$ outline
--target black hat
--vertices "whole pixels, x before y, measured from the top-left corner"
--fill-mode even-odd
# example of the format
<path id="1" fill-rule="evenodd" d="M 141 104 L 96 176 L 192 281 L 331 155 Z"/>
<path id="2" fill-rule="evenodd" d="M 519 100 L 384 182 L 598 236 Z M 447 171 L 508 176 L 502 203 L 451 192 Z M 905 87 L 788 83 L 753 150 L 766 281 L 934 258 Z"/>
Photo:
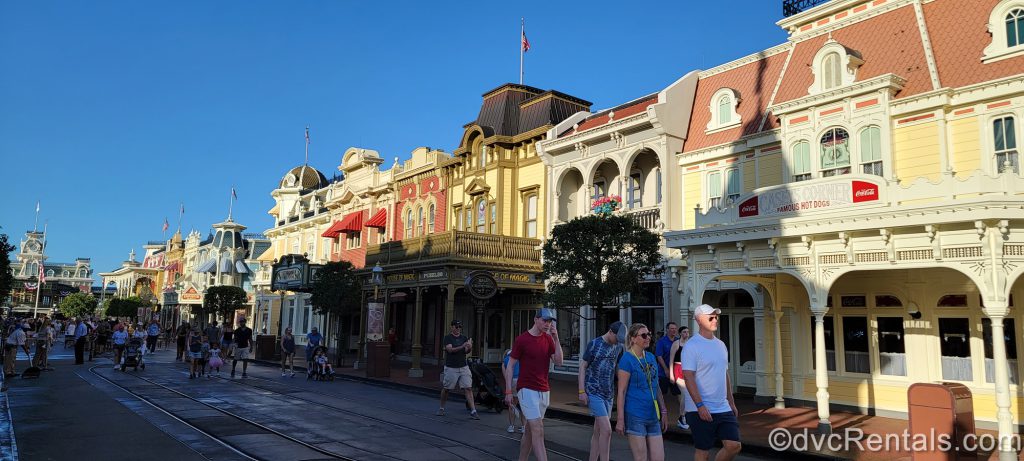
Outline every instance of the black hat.
<path id="1" fill-rule="evenodd" d="M 451 322 L 451 326 L 457 326 L 461 327 L 462 326 L 462 322 L 459 320 L 454 320 Z"/>

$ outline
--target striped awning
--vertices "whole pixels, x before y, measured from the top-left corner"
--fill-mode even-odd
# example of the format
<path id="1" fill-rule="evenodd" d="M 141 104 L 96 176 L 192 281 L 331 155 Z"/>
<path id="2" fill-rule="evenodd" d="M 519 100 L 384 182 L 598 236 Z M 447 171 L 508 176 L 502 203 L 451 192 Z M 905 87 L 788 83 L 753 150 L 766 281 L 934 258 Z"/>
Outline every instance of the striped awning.
<path id="1" fill-rule="evenodd" d="M 330 238 L 336 238 L 343 232 L 347 233 L 352 232 L 356 233 L 362 231 L 362 211 L 347 214 L 341 221 L 337 221 L 326 231 L 322 235 L 323 237 Z"/>
<path id="2" fill-rule="evenodd" d="M 365 223 L 365 227 L 369 227 L 378 228 L 382 229 L 386 227 L 387 217 L 387 213 L 386 208 L 381 208 Z"/>
<path id="3" fill-rule="evenodd" d="M 224 258 L 221 261 L 220 269 L 221 267 L 221 273 L 228 274 L 230 274 L 232 269 L 232 262 L 229 258 Z"/>
<path id="4" fill-rule="evenodd" d="M 244 262 L 243 260 L 236 260 L 235 262 L 235 266 L 237 273 L 241 274 L 245 274 L 249 273 L 248 267 L 247 266 Z"/>
<path id="5" fill-rule="evenodd" d="M 209 259 L 203 263 L 197 268 L 196 272 L 203 273 L 215 272 L 216 268 L 216 259 Z"/>

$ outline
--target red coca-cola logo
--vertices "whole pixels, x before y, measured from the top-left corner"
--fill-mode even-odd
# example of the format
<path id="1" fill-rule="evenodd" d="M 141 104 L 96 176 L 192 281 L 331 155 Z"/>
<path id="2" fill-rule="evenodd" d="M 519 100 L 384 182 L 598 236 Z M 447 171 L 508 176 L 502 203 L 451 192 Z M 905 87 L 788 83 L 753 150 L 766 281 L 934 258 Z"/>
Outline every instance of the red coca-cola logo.
<path id="1" fill-rule="evenodd" d="M 852 181 L 852 191 L 853 195 L 852 199 L 853 203 L 857 203 L 871 201 L 879 200 L 879 186 L 872 183 L 861 181 Z"/>
<path id="2" fill-rule="evenodd" d="M 750 217 L 759 215 L 758 201 L 758 197 L 754 196 L 746 200 L 739 205 L 739 217 Z"/>

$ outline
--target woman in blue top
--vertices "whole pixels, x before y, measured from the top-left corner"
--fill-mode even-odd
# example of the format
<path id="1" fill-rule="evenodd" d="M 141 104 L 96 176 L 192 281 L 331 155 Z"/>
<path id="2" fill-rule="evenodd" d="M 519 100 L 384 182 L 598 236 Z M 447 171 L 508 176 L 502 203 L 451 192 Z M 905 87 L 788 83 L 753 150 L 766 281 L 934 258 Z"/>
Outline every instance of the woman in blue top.
<path id="1" fill-rule="evenodd" d="M 317 347 L 321 345 L 324 339 L 322 335 L 318 332 L 318 327 L 314 326 L 307 335 L 306 353 L 307 371 L 313 369 L 313 354 Z"/>
<path id="2" fill-rule="evenodd" d="M 518 430 L 521 434 L 525 432 L 525 427 L 519 410 L 517 407 L 516 397 L 513 397 L 513 405 L 509 410 L 508 415 L 509 425 L 507 429 L 507 433 L 514 433 L 517 429 L 516 420 L 519 419 Z M 507 382 L 508 365 L 511 352 L 511 348 L 505 351 L 503 360 L 502 373 L 504 378 L 503 382 Z M 517 382 L 521 365 L 517 362 L 512 372 L 512 385 L 514 389 L 517 385 Z"/>
<path id="3" fill-rule="evenodd" d="M 646 351 L 651 341 L 651 333 L 644 324 L 636 323 L 629 328 L 627 343 L 628 347 L 619 362 L 617 374 L 617 413 L 616 432 L 627 435 L 634 460 L 664 461 L 664 450 L 662 434 L 667 428 L 667 409 L 657 381 L 658 377 L 657 363 L 654 355 Z"/>

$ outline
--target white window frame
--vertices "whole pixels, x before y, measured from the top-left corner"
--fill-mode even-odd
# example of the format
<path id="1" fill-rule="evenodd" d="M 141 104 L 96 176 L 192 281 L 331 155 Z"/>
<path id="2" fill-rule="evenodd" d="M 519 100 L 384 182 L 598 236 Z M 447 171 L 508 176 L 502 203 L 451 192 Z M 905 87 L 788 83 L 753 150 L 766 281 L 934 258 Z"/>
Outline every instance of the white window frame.
<path id="1" fill-rule="evenodd" d="M 722 88 L 715 92 L 709 101 L 708 109 L 711 116 L 705 131 L 708 133 L 735 127 L 740 125 L 742 121 L 741 117 L 737 111 L 738 105 L 741 101 L 737 92 L 730 88 Z M 721 116 L 721 109 L 723 100 L 728 104 L 728 111 L 727 117 L 723 120 Z"/>
<path id="2" fill-rule="evenodd" d="M 814 76 L 814 80 L 807 93 L 813 95 L 835 90 L 856 82 L 857 73 L 859 68 L 865 61 L 841 44 L 833 39 L 829 39 L 818 51 L 813 59 L 811 69 Z M 827 73 L 826 68 L 826 59 L 835 52 L 839 59 L 838 65 L 839 69 L 838 81 L 836 81 L 836 75 L 832 74 L 832 81 L 826 82 Z"/>
<path id="3" fill-rule="evenodd" d="M 810 144 L 809 140 L 802 139 L 793 143 L 790 148 L 791 176 L 793 182 L 798 182 L 813 179 L 814 163 L 811 155 Z M 797 146 L 803 145 L 806 149 L 806 161 L 805 170 L 797 170 Z"/>
<path id="4" fill-rule="evenodd" d="M 475 226 L 475 231 L 479 233 L 485 233 L 487 229 L 487 202 L 485 198 L 478 198 L 475 202 L 473 209 L 473 218 Z M 483 210 L 481 213 L 481 206 Z"/>
<path id="5" fill-rule="evenodd" d="M 719 208 L 722 201 L 722 180 L 723 172 L 720 170 L 707 171 L 706 177 L 707 191 L 707 197 L 705 202 L 708 209 Z M 713 190 L 712 185 L 715 183 L 712 181 L 712 177 L 717 178 L 717 191 Z"/>
<path id="6" fill-rule="evenodd" d="M 426 228 L 426 233 L 433 233 L 435 226 L 436 222 L 435 221 L 436 209 L 435 204 L 431 203 L 428 208 L 428 214 L 427 218 L 428 220 L 428 224 Z"/>
<path id="7" fill-rule="evenodd" d="M 416 230 L 417 236 L 421 236 L 425 235 L 424 232 L 424 210 L 422 205 L 417 206 L 417 211 Z"/>
<path id="8" fill-rule="evenodd" d="M 727 206 L 735 204 L 738 200 L 741 194 L 742 188 L 742 182 L 740 176 L 740 172 L 739 168 L 734 167 L 730 168 L 726 168 L 725 171 L 723 184 L 724 194 L 726 198 L 726 204 Z"/>
<path id="9" fill-rule="evenodd" d="M 816 139 L 816 148 L 815 157 L 817 161 L 818 173 L 819 177 L 825 177 L 840 176 L 853 173 L 853 166 L 855 163 L 855 150 L 852 136 L 850 134 L 850 130 L 844 126 L 832 125 L 820 132 Z M 823 154 L 822 141 L 826 134 L 834 130 L 843 130 L 847 136 L 847 146 L 849 150 L 849 163 L 845 166 L 834 166 L 827 168 L 821 163 L 821 158 Z M 844 168 L 848 171 L 844 173 L 839 171 Z"/>
<path id="10" fill-rule="evenodd" d="M 1008 160 L 1016 160 L 1010 162 L 1013 168 L 1008 171 L 1019 174 L 1020 170 L 1020 133 L 1019 124 L 1020 118 L 1014 113 L 1000 113 L 989 117 L 986 129 L 988 136 L 988 145 L 991 150 L 990 161 L 992 165 L 992 171 L 996 174 L 1001 174 L 1003 171 L 1003 162 L 999 161 L 999 155 L 1009 155 Z M 998 121 L 1008 119 L 1012 119 L 1014 125 L 1012 130 L 1014 145 L 1012 148 L 1006 148 L 1005 144 L 1003 150 L 997 150 L 995 132 L 995 125 Z M 1004 134 L 1004 144 L 1007 139 Z M 1004 125 L 1004 132 L 1005 134 L 1005 123 Z"/>
<path id="11" fill-rule="evenodd" d="M 538 218 L 538 194 L 533 193 L 526 196 L 524 203 L 524 218 L 524 236 L 528 238 L 537 238 L 538 232 L 537 224 Z"/>
<path id="12" fill-rule="evenodd" d="M 361 247 L 361 232 L 353 232 L 351 233 L 346 233 L 346 243 L 347 249 L 356 249 Z"/>
<path id="13" fill-rule="evenodd" d="M 989 63 L 1011 58 L 1024 54 L 1024 43 L 1019 43 L 1012 47 L 1008 45 L 1008 39 L 1006 19 L 1012 10 L 1020 9 L 1024 10 L 1024 0 L 1003 0 L 991 11 L 987 27 L 992 39 L 991 43 L 983 50 L 982 63 Z"/>
<path id="14" fill-rule="evenodd" d="M 884 177 L 884 162 L 882 152 L 882 136 L 881 127 L 872 124 L 861 128 L 858 132 L 857 140 L 859 145 L 857 149 L 858 155 L 858 162 L 860 166 L 860 174 L 873 175 Z M 872 138 L 865 142 L 864 138 L 865 134 L 869 134 L 872 130 L 877 136 L 877 144 L 872 143 Z M 868 152 L 873 147 L 877 147 L 877 152 Z M 870 158 L 865 154 L 871 154 Z"/>
<path id="15" fill-rule="evenodd" d="M 643 208 L 643 195 L 644 191 L 643 182 L 643 177 L 642 172 L 638 169 L 632 169 L 627 179 L 627 192 L 625 208 L 630 209 Z"/>
<path id="16" fill-rule="evenodd" d="M 413 234 L 414 230 L 413 211 L 411 207 L 407 209 L 406 213 L 405 232 L 404 238 L 411 238 L 415 236 Z"/>
<path id="17" fill-rule="evenodd" d="M 590 193 L 591 202 L 595 201 L 600 198 L 608 195 L 607 183 L 604 177 L 599 177 L 594 179 Z M 600 189 L 600 193 L 598 192 Z"/>

